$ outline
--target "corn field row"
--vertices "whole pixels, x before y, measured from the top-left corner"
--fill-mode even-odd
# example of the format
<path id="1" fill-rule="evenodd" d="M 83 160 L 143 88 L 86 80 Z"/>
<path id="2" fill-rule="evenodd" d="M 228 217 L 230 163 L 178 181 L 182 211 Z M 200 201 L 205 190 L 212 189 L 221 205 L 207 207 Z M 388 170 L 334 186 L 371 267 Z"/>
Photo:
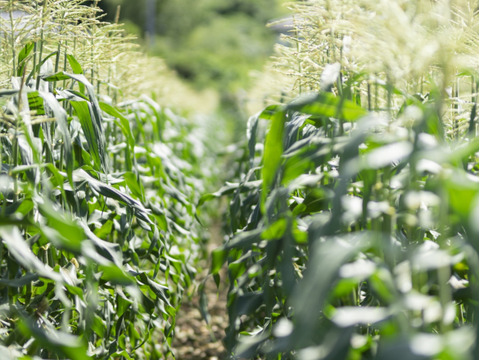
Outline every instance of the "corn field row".
<path id="1" fill-rule="evenodd" d="M 229 325 L 225 342 L 232 359 L 476 359 L 478 353 L 478 1 L 334 1 L 310 0 L 289 3 L 293 16 L 276 24 L 290 27 L 264 76 L 259 76 L 259 86 L 273 103 L 248 120 L 247 139 L 238 162 L 236 179 L 216 192 L 202 197 L 202 201 L 227 195 L 231 202 L 226 218 L 227 242 L 212 254 L 212 272 L 217 279 L 224 264 L 228 267 L 229 292 L 228 297 Z"/>
<path id="2" fill-rule="evenodd" d="M 151 98 L 141 94 L 153 86 L 147 79 L 161 80 L 162 63 L 141 55 L 119 25 L 103 23 L 96 6 L 85 6 L 83 1 L 2 1 L 0 26 L 1 56 L 0 64 L 1 178 L 0 272 L 1 276 L 1 353 L 3 359 L 54 358 L 84 359 L 95 358 L 164 358 L 170 354 L 176 316 L 184 294 L 190 293 L 203 240 L 199 223 L 194 220 L 196 203 L 209 175 L 201 167 L 200 160 L 209 150 L 200 139 L 191 137 L 192 123 L 159 105 Z"/>
<path id="3" fill-rule="evenodd" d="M 248 119 L 245 142 L 228 146 L 230 159 L 224 187 L 211 192 L 223 172 L 219 162 L 221 126 L 185 118 L 158 104 L 154 89 L 171 87 L 164 62 L 143 56 L 118 24 L 103 23 L 99 9 L 80 0 L 5 1 L 0 1 L 0 331 L 0 353 L 4 359 L 162 359 L 175 357 L 172 341 L 181 304 L 197 287 L 195 276 L 205 260 L 209 218 L 221 197 L 229 201 L 224 217 L 225 243 L 211 253 L 211 275 L 218 283 L 226 268 L 228 288 L 225 347 L 230 359 L 475 359 L 478 351 L 478 1 L 343 1 L 309 0 L 290 3 L 290 30 L 277 46 L 276 54 L 254 92 L 269 105 Z"/>

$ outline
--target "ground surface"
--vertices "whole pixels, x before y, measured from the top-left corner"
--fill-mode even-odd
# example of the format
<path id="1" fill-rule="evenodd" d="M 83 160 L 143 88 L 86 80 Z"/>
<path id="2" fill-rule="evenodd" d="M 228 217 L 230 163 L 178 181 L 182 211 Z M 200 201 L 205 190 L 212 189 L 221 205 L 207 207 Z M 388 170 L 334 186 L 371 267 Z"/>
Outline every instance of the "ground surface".
<path id="1" fill-rule="evenodd" d="M 173 343 L 173 348 L 175 349 L 176 359 L 181 360 L 220 360 L 225 358 L 225 350 L 222 341 L 225 335 L 224 329 L 228 323 L 226 312 L 225 292 L 221 291 L 217 296 L 217 289 L 213 280 L 209 279 L 206 283 L 205 291 L 208 301 L 208 308 L 210 316 L 210 324 L 208 325 L 202 317 L 199 308 L 199 296 L 195 295 L 193 299 L 183 304 L 180 311 L 177 316 L 176 333 Z"/>
<path id="2" fill-rule="evenodd" d="M 225 335 L 225 329 L 228 324 L 228 320 L 226 300 L 227 294 L 227 286 L 223 281 L 218 289 L 212 277 L 208 275 L 209 263 L 204 266 L 199 267 L 205 270 L 198 274 L 196 280 L 198 284 L 205 283 L 205 293 L 208 305 L 208 312 L 210 317 L 209 324 L 203 319 L 200 310 L 200 297 L 197 290 L 191 300 L 186 300 L 177 315 L 176 332 L 172 346 L 177 360 L 222 360 L 226 358 L 226 353 L 222 341 Z M 211 240 L 208 245 L 209 253 L 221 244 L 221 232 L 219 224 L 214 224 L 210 230 Z M 225 273 L 220 277 L 225 280 Z"/>

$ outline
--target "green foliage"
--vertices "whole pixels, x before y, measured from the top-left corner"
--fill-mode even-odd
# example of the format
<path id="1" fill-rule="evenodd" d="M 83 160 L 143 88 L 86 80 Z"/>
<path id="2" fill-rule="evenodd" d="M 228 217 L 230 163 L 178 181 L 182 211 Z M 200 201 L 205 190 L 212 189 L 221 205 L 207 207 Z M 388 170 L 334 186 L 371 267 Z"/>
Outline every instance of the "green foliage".
<path id="1" fill-rule="evenodd" d="M 3 358 L 139 358 L 158 359 L 170 356 L 176 318 L 183 297 L 190 291 L 202 249 L 201 229 L 195 219 L 204 215 L 196 209 L 210 199 L 228 195 L 230 199 L 225 243 L 212 253 L 211 271 L 218 282 L 221 268 L 226 263 L 229 282 L 228 305 L 229 324 L 225 343 L 232 358 L 303 359 L 474 359 L 478 349 L 478 70 L 472 66 L 470 53 L 479 36 L 463 29 L 478 20 L 478 11 L 465 15 L 472 1 L 442 7 L 443 1 L 393 2 L 383 17 L 374 16 L 385 2 L 348 5 L 352 2 L 301 1 L 293 6 L 302 17 L 289 38 L 293 46 L 284 50 L 299 92 L 315 90 L 287 104 L 270 106 L 248 120 L 246 144 L 229 148 L 230 155 L 237 157 L 226 173 L 235 179 L 213 194 L 199 195 L 215 174 L 207 166 L 213 157 L 191 123 L 146 97 L 120 102 L 138 84 L 148 84 L 149 69 L 136 73 L 132 59 L 131 44 L 123 41 L 117 27 L 99 22 L 96 9 L 79 0 L 51 2 L 0 1 L 6 17 L 0 17 L 0 85 L 0 350 Z M 199 44 L 206 49 L 205 64 L 210 64 L 217 45 L 204 40 L 213 33 L 231 46 L 222 55 L 232 62 L 232 55 L 250 51 L 256 56 L 259 44 L 243 41 L 257 30 L 242 27 L 246 15 L 268 16 L 255 1 L 191 2 L 196 17 L 188 18 L 176 7 L 191 4 L 185 0 L 161 3 L 196 23 L 181 23 L 178 46 Z M 220 32 L 225 20 L 208 21 L 211 12 L 227 16 L 238 36 Z M 396 28 L 405 24 L 411 41 L 418 32 L 418 41 L 406 47 Z M 430 35 L 437 31 L 444 37 L 451 29 L 462 35 L 457 42 Z M 417 56 L 431 39 L 437 47 L 425 58 Z M 348 42 L 355 41 L 352 53 L 347 54 Z M 224 71 L 217 82 L 223 88 Z M 383 25 L 386 31 L 372 38 Z M 413 67 L 403 68 L 403 58 Z M 114 80 L 124 79 L 120 89 Z M 25 12 L 17 19 L 15 9 Z M 360 47 L 368 48 L 357 58 Z"/>
<path id="2" fill-rule="evenodd" d="M 9 74 L 12 78 L 10 86 L 0 91 L 0 321 L 2 325 L 0 336 L 0 351 L 4 359 L 57 358 L 83 359 L 98 358 L 130 358 L 161 359 L 170 354 L 177 312 L 184 296 L 190 292 L 201 250 L 200 224 L 194 220 L 195 208 L 207 177 L 200 165 L 200 156 L 208 151 L 201 140 L 192 136 L 193 125 L 147 97 L 122 103 L 114 102 L 122 95 L 112 86 L 102 92 L 103 83 L 98 76 L 100 63 L 91 64 L 97 75 L 87 74 L 85 64 L 62 47 L 74 39 L 36 37 L 24 44 L 14 42 L 20 21 L 13 21 L 11 32 L 2 32 L 6 46 L 3 61 L 17 55 Z M 3 9 L 7 15 L 18 9 L 31 10 L 9 1 Z M 45 2 L 44 12 L 51 11 L 64 3 Z M 72 1 L 70 10 L 92 11 Z M 93 22 L 83 27 L 93 33 L 100 24 Z M 59 50 L 50 54 L 41 50 L 56 45 Z M 70 26 L 67 18 L 63 26 Z"/>
<path id="3" fill-rule="evenodd" d="M 249 84 L 249 72 L 254 69 L 259 70 L 272 51 L 276 35 L 265 25 L 270 21 L 280 16 L 283 12 L 279 0 L 249 1 L 228 0 L 224 1 L 211 1 L 177 0 L 175 1 L 156 1 L 155 31 L 156 37 L 154 42 L 143 36 L 146 46 L 150 52 L 161 56 L 182 77 L 200 87 L 211 87 L 223 91 L 234 91 Z M 147 1 L 103 0 L 100 4 L 106 12 L 109 20 L 113 21 L 119 4 L 120 8 L 120 20 L 135 24 L 138 28 L 137 33 L 143 34 L 148 24 L 146 9 Z"/>
<path id="4" fill-rule="evenodd" d="M 330 116 L 328 108 L 319 106 L 317 100 L 326 96 L 303 99 L 281 108 L 268 109 L 250 120 L 252 130 L 263 117 L 271 121 L 266 137 L 255 131 L 250 132 L 250 140 L 256 139 L 258 151 L 251 153 L 250 165 L 245 164 L 240 182 L 236 187 L 225 188 L 215 195 L 232 194 L 229 213 L 230 238 L 222 248 L 214 252 L 212 270 L 215 275 L 223 262 L 227 260 L 230 285 L 228 302 L 230 322 L 226 340 L 232 355 L 249 358 L 262 354 L 268 358 L 369 358 L 450 358 L 474 359 L 478 317 L 478 220 L 478 137 L 468 133 L 463 140 L 448 144 L 428 127 L 436 101 L 423 104 L 417 100 L 411 104 L 420 116 L 412 127 L 402 112 L 389 121 L 382 115 L 371 113 L 364 116 L 359 110 L 353 126 Z M 321 115 L 324 108 L 323 122 L 309 120 Z"/>
<path id="5" fill-rule="evenodd" d="M 230 204 L 226 217 L 227 241 L 213 253 L 211 271 L 216 277 L 225 263 L 230 286 L 228 297 L 229 325 L 225 341 L 231 358 L 302 359 L 475 359 L 478 353 L 478 110 L 478 72 L 473 65 L 464 71 L 465 61 L 477 52 L 466 46 L 469 31 L 444 14 L 478 22 L 478 11 L 467 14 L 470 2 L 442 7 L 438 2 L 394 2 L 395 14 L 383 13 L 384 2 L 358 2 L 317 0 L 292 3 L 294 11 L 293 30 L 276 64 L 295 80 L 294 89 L 286 95 L 301 94 L 287 105 L 271 105 L 249 119 L 245 144 L 236 148 L 238 156 L 235 179 L 215 193 L 201 198 L 228 196 Z M 440 69 L 435 56 L 418 59 L 417 67 L 405 68 L 409 76 L 399 76 L 403 57 L 418 56 L 413 50 L 427 39 L 434 41 L 446 57 Z M 408 22 L 421 36 L 409 47 L 401 33 L 388 23 Z M 466 36 L 455 44 L 441 37 L 446 27 Z M 460 49 L 465 56 L 458 60 L 448 56 Z M 445 88 L 451 85 L 455 89 L 450 97 L 445 97 Z M 370 31 L 380 24 L 385 25 L 385 33 Z"/>
<path id="6" fill-rule="evenodd" d="M 264 61 L 271 53 L 271 49 L 268 45 L 273 43 L 273 34 L 266 32 L 264 23 L 255 23 L 246 15 L 241 14 L 227 17 L 215 17 L 210 21 L 194 28 L 179 48 L 177 44 L 170 55 L 161 54 L 174 69 L 181 75 L 193 81 L 200 86 L 211 86 L 232 91 L 247 84 L 249 71 L 254 68 L 259 69 Z"/>

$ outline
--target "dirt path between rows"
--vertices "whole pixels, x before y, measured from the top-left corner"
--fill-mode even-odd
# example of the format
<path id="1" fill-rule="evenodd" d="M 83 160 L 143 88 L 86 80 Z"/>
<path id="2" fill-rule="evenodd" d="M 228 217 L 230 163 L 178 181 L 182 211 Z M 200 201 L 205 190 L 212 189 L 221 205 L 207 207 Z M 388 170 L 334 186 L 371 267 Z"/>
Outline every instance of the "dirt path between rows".
<path id="1" fill-rule="evenodd" d="M 226 312 L 226 307 L 225 294 L 220 293 L 217 297 L 217 290 L 216 286 L 212 280 L 208 280 L 206 286 L 205 290 L 208 301 L 208 308 L 210 316 L 210 324 L 208 325 L 202 317 L 199 308 L 199 296 L 197 295 L 190 301 L 183 304 L 177 316 L 176 333 L 172 346 L 175 352 L 176 359 L 181 360 L 220 360 L 225 358 L 226 354 L 222 341 L 225 335 L 224 330 L 228 323 Z"/>
<path id="2" fill-rule="evenodd" d="M 203 271 L 197 275 L 196 282 L 199 284 L 205 281 L 205 293 L 208 305 L 208 312 L 210 316 L 210 322 L 208 325 L 202 317 L 200 310 L 200 297 L 197 291 L 191 300 L 186 300 L 182 305 L 177 315 L 176 332 L 172 345 L 177 360 L 221 360 L 226 358 L 226 352 L 222 342 L 225 335 L 225 329 L 228 324 L 228 320 L 226 300 L 227 296 L 227 286 L 223 281 L 218 289 L 212 277 L 208 277 L 209 263 L 203 267 Z M 208 245 L 209 252 L 222 244 L 220 224 L 214 224 L 209 231 L 211 240 Z M 226 278 L 222 275 L 222 280 Z"/>

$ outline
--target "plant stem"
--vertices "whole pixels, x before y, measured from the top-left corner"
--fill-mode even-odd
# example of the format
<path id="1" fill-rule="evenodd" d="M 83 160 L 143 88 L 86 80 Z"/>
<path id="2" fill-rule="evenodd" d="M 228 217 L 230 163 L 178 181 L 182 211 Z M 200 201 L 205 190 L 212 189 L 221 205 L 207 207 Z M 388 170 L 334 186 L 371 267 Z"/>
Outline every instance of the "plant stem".
<path id="1" fill-rule="evenodd" d="M 15 40 L 15 30 L 13 14 L 13 0 L 10 0 L 9 5 L 9 15 L 11 28 L 10 39 L 11 43 L 12 59 L 12 76 L 16 76 L 16 61 Z"/>
<path id="2" fill-rule="evenodd" d="M 45 14 L 48 0 L 44 0 L 41 16 L 41 22 L 40 39 L 39 58 L 38 60 L 39 64 L 37 73 L 36 86 L 36 90 L 39 90 L 40 82 L 41 67 L 40 65 L 42 61 L 43 53 L 44 34 L 45 18 Z"/>

